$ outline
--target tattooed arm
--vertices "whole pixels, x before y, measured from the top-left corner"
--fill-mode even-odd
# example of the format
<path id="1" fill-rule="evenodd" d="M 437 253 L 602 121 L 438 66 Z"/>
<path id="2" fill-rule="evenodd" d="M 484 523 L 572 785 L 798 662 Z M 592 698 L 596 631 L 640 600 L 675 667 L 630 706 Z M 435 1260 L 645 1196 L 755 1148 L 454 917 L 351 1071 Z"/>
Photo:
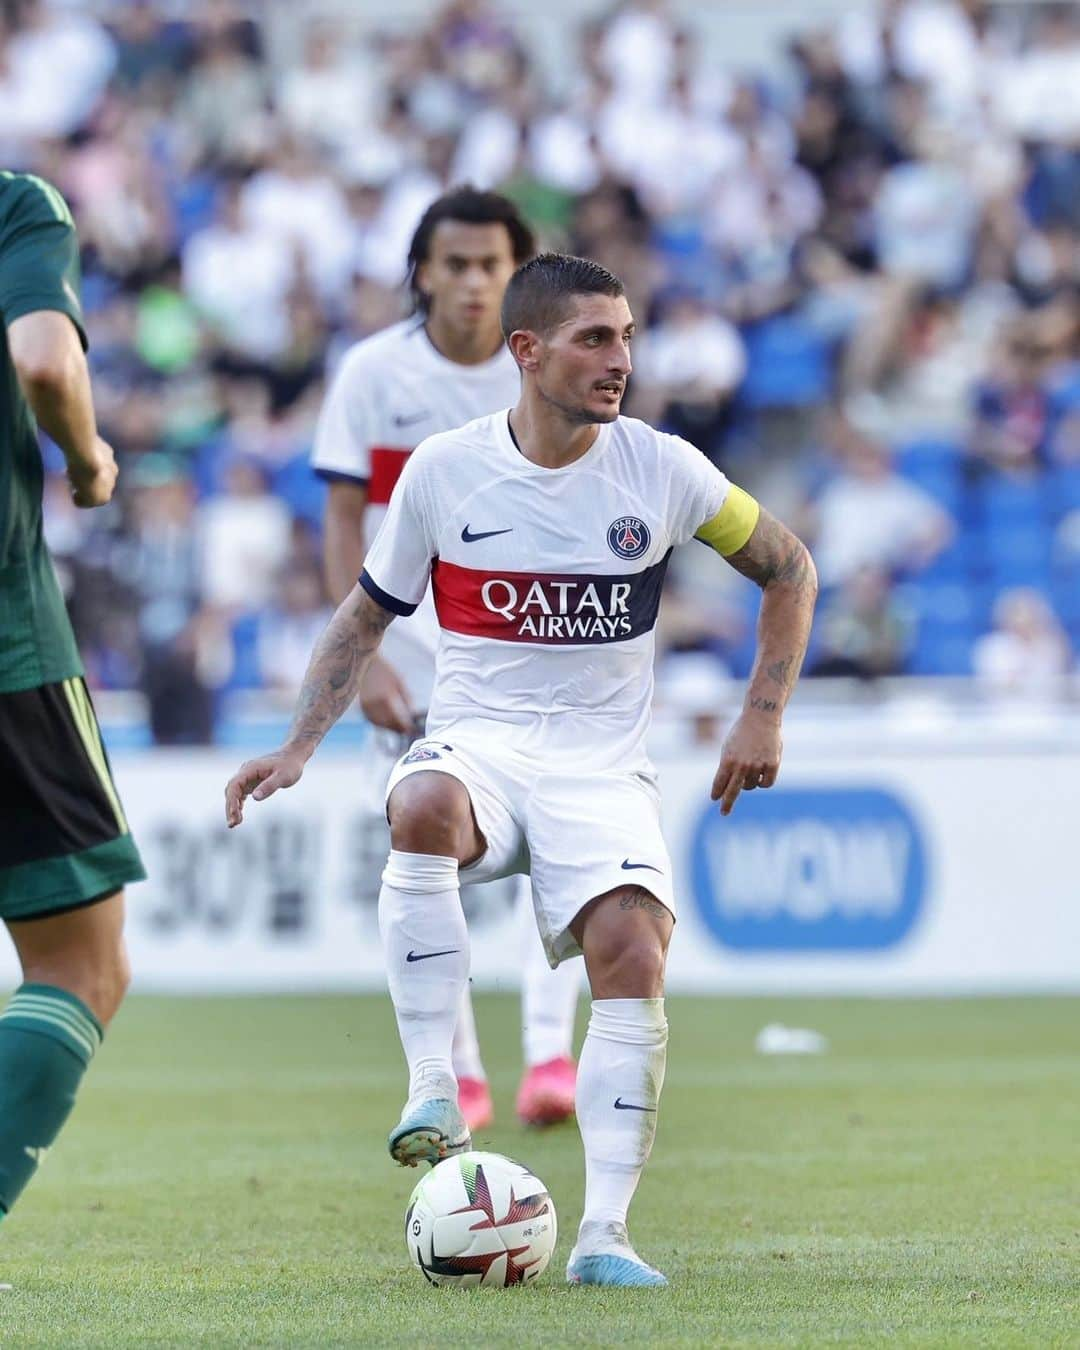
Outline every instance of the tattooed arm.
<path id="1" fill-rule="evenodd" d="M 758 627 L 757 653 L 746 696 L 744 708 L 774 715 L 778 721 L 800 672 L 807 645 L 817 591 L 816 570 L 805 544 L 762 508 L 756 527 L 745 545 L 726 559 L 731 566 L 758 584 L 763 590 Z"/>
<path id="2" fill-rule="evenodd" d="M 279 789 L 294 786 L 321 740 L 355 698 L 365 672 L 395 614 L 376 603 L 358 584 L 341 604 L 316 644 L 304 679 L 290 731 L 281 749 L 244 763 L 226 786 L 226 819 L 230 828 L 241 823 L 244 799 L 249 795 L 261 801 Z"/>
<path id="3" fill-rule="evenodd" d="M 727 735 L 711 795 L 713 800 L 720 800 L 722 814 L 729 814 L 740 791 L 772 786 L 778 776 L 782 747 L 780 727 L 783 712 L 800 670 L 808 642 L 817 591 L 816 571 L 809 552 L 797 537 L 763 509 L 747 544 L 725 558 L 734 568 L 757 583 L 763 590 L 757 633 L 757 650 L 742 713 Z"/>

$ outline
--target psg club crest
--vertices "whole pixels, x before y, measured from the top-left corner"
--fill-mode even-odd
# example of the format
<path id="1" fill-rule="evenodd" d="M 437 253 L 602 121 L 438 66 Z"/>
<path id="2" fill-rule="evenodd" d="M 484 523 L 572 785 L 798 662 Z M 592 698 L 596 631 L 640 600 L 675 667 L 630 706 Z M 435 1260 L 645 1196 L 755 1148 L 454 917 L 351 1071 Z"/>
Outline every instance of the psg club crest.
<path id="1" fill-rule="evenodd" d="M 620 558 L 630 560 L 640 558 L 647 550 L 651 541 L 650 531 L 644 521 L 637 517 L 627 516 L 618 519 L 609 526 L 607 533 L 607 542 L 612 552 Z"/>

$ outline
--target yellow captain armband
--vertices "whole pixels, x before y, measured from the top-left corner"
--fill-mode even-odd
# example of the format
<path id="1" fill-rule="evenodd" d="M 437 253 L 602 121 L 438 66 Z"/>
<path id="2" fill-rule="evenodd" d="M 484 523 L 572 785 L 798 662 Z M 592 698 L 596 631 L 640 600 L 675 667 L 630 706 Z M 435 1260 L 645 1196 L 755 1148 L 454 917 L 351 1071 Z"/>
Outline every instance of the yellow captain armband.
<path id="1" fill-rule="evenodd" d="M 749 539 L 758 521 L 760 513 L 760 506 L 756 499 L 732 483 L 725 501 L 719 512 L 696 531 L 695 538 L 709 545 L 723 556 L 729 556 L 743 547 Z"/>

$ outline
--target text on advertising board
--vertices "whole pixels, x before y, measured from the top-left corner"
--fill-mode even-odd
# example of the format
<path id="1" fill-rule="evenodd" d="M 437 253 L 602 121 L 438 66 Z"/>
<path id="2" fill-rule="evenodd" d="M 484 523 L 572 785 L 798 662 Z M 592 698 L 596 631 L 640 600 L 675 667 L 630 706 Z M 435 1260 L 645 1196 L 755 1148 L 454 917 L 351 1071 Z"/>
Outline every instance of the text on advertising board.
<path id="1" fill-rule="evenodd" d="M 893 793 L 877 788 L 817 788 L 812 790 L 779 788 L 741 797 L 735 813 L 724 819 L 714 805 L 702 812 L 692 836 L 692 876 L 696 903 L 708 928 L 721 944 L 741 952 L 849 952 L 891 948 L 910 932 L 924 907 L 927 877 L 926 851 L 919 825 L 906 805 Z"/>

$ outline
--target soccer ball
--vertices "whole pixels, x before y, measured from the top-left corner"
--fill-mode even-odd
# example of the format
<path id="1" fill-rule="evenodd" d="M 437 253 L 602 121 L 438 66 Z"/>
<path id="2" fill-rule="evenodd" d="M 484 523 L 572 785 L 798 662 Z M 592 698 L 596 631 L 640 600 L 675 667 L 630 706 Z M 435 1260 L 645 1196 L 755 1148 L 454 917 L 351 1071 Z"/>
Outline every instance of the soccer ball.
<path id="1" fill-rule="evenodd" d="M 546 1269 L 557 1241 L 557 1222 L 554 1204 L 543 1183 L 524 1166 L 499 1154 L 475 1151 L 447 1158 L 432 1169 L 414 1188 L 405 1215 L 405 1238 L 411 1259 L 428 1281 L 435 1286 L 509 1286 L 532 1282 Z"/>

